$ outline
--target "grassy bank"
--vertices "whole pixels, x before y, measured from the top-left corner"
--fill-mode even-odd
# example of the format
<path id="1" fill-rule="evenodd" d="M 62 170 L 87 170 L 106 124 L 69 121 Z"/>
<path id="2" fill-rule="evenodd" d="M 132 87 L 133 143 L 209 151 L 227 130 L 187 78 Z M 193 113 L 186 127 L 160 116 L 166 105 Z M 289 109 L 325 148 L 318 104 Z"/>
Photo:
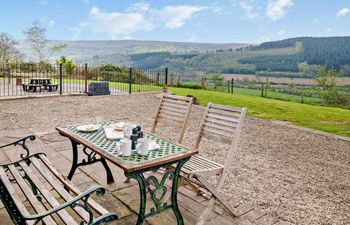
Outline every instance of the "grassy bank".
<path id="1" fill-rule="evenodd" d="M 301 96 L 297 95 L 288 94 L 274 91 L 268 90 L 267 94 L 267 98 L 275 99 L 280 100 L 296 102 L 301 102 Z M 234 93 L 237 94 L 253 96 L 261 96 L 261 90 L 244 88 L 234 88 Z M 304 96 L 303 99 L 304 103 L 309 104 L 322 104 L 323 100 L 320 98 L 314 97 L 310 97 Z"/>
<path id="2" fill-rule="evenodd" d="M 288 121 L 295 125 L 302 126 L 336 134 L 350 137 L 350 110 L 332 107 L 319 106 L 278 100 L 260 97 L 252 95 L 239 94 L 237 93 L 232 94 L 202 90 L 197 90 L 181 88 L 169 88 L 169 91 L 174 92 L 179 95 L 184 95 L 191 94 L 197 97 L 201 105 L 206 106 L 208 102 L 211 102 L 219 104 L 243 107 L 247 107 L 249 111 L 249 115 L 261 118 L 282 121 Z"/>

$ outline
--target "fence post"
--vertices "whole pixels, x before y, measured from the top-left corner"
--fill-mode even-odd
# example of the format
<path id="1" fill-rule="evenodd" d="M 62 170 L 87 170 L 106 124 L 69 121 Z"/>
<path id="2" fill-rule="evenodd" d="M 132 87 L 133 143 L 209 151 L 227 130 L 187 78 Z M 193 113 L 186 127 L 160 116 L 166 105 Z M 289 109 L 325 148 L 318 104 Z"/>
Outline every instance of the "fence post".
<path id="1" fill-rule="evenodd" d="M 85 63 L 84 68 L 84 93 L 87 93 L 88 92 L 87 88 L 88 84 L 87 80 L 88 82 L 88 67 L 87 63 Z"/>
<path id="2" fill-rule="evenodd" d="M 233 95 L 234 83 L 234 79 L 232 77 L 231 82 L 231 92 Z"/>
<path id="3" fill-rule="evenodd" d="M 158 71 L 156 78 L 156 84 L 159 85 L 160 77 L 160 73 Z"/>
<path id="4" fill-rule="evenodd" d="M 130 66 L 129 71 L 129 94 L 133 93 L 132 92 L 132 69 Z"/>
<path id="5" fill-rule="evenodd" d="M 301 103 L 304 103 L 304 88 L 302 88 L 301 95 Z"/>
<path id="6" fill-rule="evenodd" d="M 59 73 L 60 87 L 60 95 L 62 95 L 63 91 L 63 66 L 61 63 L 59 66 Z"/>
<path id="7" fill-rule="evenodd" d="M 228 86 L 228 93 L 230 93 L 230 82 L 231 81 L 227 80 Z"/>
<path id="8" fill-rule="evenodd" d="M 173 86 L 173 74 L 171 74 L 170 77 L 170 86 Z"/>
<path id="9" fill-rule="evenodd" d="M 167 87 L 168 81 L 168 68 L 166 68 L 165 71 L 165 84 Z"/>
<path id="10" fill-rule="evenodd" d="M 264 82 L 262 82 L 261 85 L 261 97 L 264 97 Z"/>
<path id="11" fill-rule="evenodd" d="M 269 82 L 268 76 L 266 80 L 265 91 L 265 97 L 267 97 L 267 94 Z"/>

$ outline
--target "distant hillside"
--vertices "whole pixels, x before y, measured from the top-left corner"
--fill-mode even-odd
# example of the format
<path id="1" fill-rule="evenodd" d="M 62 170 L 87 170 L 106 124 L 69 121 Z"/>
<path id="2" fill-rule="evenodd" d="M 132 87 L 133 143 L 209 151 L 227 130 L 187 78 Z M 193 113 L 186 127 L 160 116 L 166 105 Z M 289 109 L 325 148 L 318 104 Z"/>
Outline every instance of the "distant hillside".
<path id="1" fill-rule="evenodd" d="M 309 64 L 319 65 L 323 65 L 329 68 L 333 67 L 340 70 L 342 66 L 347 64 L 350 65 L 350 37 L 297 37 L 299 38 L 294 38 L 277 41 L 270 42 L 266 42 L 259 45 L 250 47 L 251 50 L 259 50 L 274 49 L 290 47 L 296 46 L 298 43 L 302 45 L 303 51 L 298 56 L 286 58 L 288 57 L 282 57 L 277 60 L 282 61 L 287 60 L 288 62 L 293 61 L 293 65 L 298 62 L 305 61 Z M 258 59 L 256 58 L 251 60 L 247 59 L 240 61 L 243 63 L 252 63 L 256 65 L 258 64 L 271 62 L 272 58 Z M 294 70 L 297 70 L 298 68 L 294 66 Z M 288 70 L 286 67 L 284 71 Z"/>
<path id="2" fill-rule="evenodd" d="M 126 40 L 116 40 L 118 41 L 109 40 L 107 41 L 50 41 L 51 46 L 52 45 L 59 43 L 67 44 L 67 48 L 58 54 L 56 55 L 64 55 L 81 61 L 95 57 L 97 57 L 114 54 L 127 54 L 151 52 L 210 52 L 222 49 L 230 49 L 235 50 L 235 49 L 247 46 L 247 44 L 233 43 L 205 43 L 183 42 L 148 41 Z M 16 47 L 30 57 L 31 53 L 29 44 L 23 40 L 18 40 L 19 43 Z"/>
<path id="3" fill-rule="evenodd" d="M 133 40 L 119 41 L 64 41 L 68 47 L 58 54 L 53 57 L 64 55 L 75 60 L 78 64 L 87 63 L 91 65 L 97 65 L 109 63 L 128 67 L 130 66 L 140 68 L 163 68 L 168 67 L 171 72 L 182 76 L 183 81 L 197 81 L 199 75 L 207 75 L 211 73 L 228 74 L 251 74 L 262 73 L 266 76 L 276 76 L 277 72 L 283 72 L 278 74 L 278 77 L 305 77 L 312 78 L 318 74 L 319 70 L 318 65 L 323 65 L 329 68 L 333 67 L 344 72 L 345 76 L 350 76 L 350 37 L 326 37 L 322 38 L 300 37 L 270 42 L 266 42 L 256 46 L 232 43 L 224 44 L 200 43 L 167 42 L 155 41 L 137 41 Z M 25 41 L 20 41 L 19 47 L 25 54 L 30 55 L 30 49 L 28 45 Z M 51 41 L 52 45 L 60 41 Z"/>

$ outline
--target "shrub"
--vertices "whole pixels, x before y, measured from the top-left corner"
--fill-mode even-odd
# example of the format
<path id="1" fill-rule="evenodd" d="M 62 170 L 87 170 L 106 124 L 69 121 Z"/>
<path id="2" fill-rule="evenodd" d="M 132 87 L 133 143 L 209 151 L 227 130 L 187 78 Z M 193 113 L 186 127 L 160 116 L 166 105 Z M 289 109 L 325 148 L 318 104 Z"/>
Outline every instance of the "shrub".
<path id="1" fill-rule="evenodd" d="M 183 83 L 176 86 L 179 87 L 193 89 L 202 89 L 201 85 L 197 83 L 192 83 L 193 82 L 189 83 Z"/>

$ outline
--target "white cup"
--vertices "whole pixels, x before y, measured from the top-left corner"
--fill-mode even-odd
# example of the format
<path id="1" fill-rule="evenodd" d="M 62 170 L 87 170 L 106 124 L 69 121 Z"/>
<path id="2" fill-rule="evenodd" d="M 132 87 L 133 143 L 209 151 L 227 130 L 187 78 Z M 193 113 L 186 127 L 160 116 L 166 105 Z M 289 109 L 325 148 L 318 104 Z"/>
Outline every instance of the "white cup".
<path id="1" fill-rule="evenodd" d="M 139 155 L 147 155 L 149 151 L 149 140 L 145 138 L 140 138 L 136 141 L 138 141 L 137 147 L 137 151 Z"/>
<path id="2" fill-rule="evenodd" d="M 130 156 L 131 154 L 132 141 L 129 139 L 121 139 L 119 145 L 118 144 L 119 148 L 118 152 L 120 154 L 118 155 L 126 156 Z"/>
<path id="3" fill-rule="evenodd" d="M 126 123 L 124 126 L 124 135 L 126 138 L 130 138 L 130 137 L 132 134 L 132 129 L 136 126 L 130 123 Z"/>

